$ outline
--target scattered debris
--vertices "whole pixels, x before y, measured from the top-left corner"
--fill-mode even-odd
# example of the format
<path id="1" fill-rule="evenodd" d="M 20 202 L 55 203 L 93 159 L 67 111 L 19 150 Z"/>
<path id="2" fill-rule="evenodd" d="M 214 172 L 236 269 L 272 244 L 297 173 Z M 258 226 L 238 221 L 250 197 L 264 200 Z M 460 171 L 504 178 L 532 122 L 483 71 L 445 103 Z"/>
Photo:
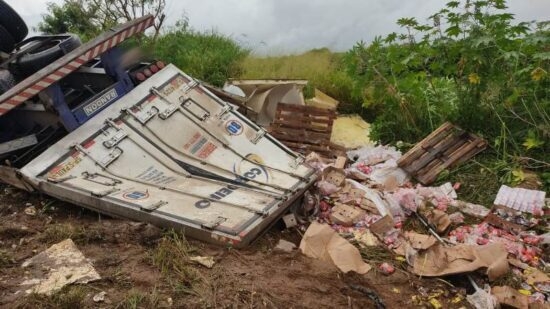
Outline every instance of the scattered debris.
<path id="1" fill-rule="evenodd" d="M 484 287 L 484 289 L 479 288 L 477 284 L 473 280 L 470 275 L 468 278 L 475 290 L 474 294 L 467 295 L 466 299 L 474 308 L 479 309 L 492 309 L 497 308 L 498 303 L 495 297 L 491 293 L 491 288 L 487 283 Z"/>
<path id="2" fill-rule="evenodd" d="M 54 245 L 35 256 L 25 261 L 21 266 L 27 269 L 27 273 L 32 277 L 25 276 L 25 280 L 20 285 L 26 289 L 26 293 L 34 293 L 51 295 L 55 291 L 60 290 L 63 286 L 74 283 L 82 284 L 101 279 L 99 275 L 91 264 L 78 249 L 71 239 L 67 239 Z"/>
<path id="3" fill-rule="evenodd" d="M 189 258 L 190 260 L 195 262 L 199 264 L 208 268 L 212 268 L 214 266 L 215 262 L 214 258 L 211 256 L 194 256 Z"/>
<path id="4" fill-rule="evenodd" d="M 332 209 L 331 213 L 330 218 L 333 223 L 339 224 L 343 226 L 351 226 L 355 224 L 361 220 L 365 216 L 366 212 L 363 210 L 355 207 L 340 203 L 337 203 Z"/>
<path id="5" fill-rule="evenodd" d="M 485 218 L 489 213 L 490 209 L 482 205 L 475 204 L 462 201 L 458 200 L 454 200 L 456 201 L 452 201 L 450 205 L 458 208 L 459 211 L 470 216 L 480 219 Z"/>
<path id="6" fill-rule="evenodd" d="M 292 213 L 286 215 L 282 218 L 285 224 L 286 228 L 291 228 L 297 226 L 298 222 L 297 224 L 296 216 Z"/>
<path id="7" fill-rule="evenodd" d="M 437 239 L 431 235 L 425 235 L 410 231 L 406 231 L 408 232 L 405 232 L 405 237 L 413 248 L 419 250 L 425 250 L 431 247 L 437 243 Z"/>
<path id="8" fill-rule="evenodd" d="M 295 248 L 296 250 L 296 246 L 294 243 L 287 241 L 283 239 L 280 239 L 277 245 L 274 249 L 274 251 L 279 251 L 287 253 L 291 253 Z"/>
<path id="9" fill-rule="evenodd" d="M 30 216 L 35 216 L 37 212 L 36 208 L 34 207 L 36 206 L 29 206 L 27 207 L 26 207 L 24 211 L 25 213 L 26 214 Z"/>
<path id="10" fill-rule="evenodd" d="M 425 185 L 430 184 L 436 179 L 439 173 L 446 169 L 457 165 L 466 161 L 486 148 L 487 142 L 478 136 L 468 133 L 448 122 L 446 122 L 420 142 L 399 159 L 398 165 Z"/>
<path id="11" fill-rule="evenodd" d="M 106 292 L 104 291 L 102 291 L 98 293 L 93 296 L 93 301 L 97 303 L 98 302 L 103 302 L 105 300 Z"/>
<path id="12" fill-rule="evenodd" d="M 380 264 L 379 269 L 382 273 L 386 275 L 390 275 L 394 273 L 395 271 L 395 267 L 388 263 L 384 262 L 385 263 Z"/>
<path id="13" fill-rule="evenodd" d="M 275 117 L 275 111 L 280 103 L 294 104 L 304 106 L 305 102 L 303 95 L 303 89 L 309 81 L 305 80 L 242 80 L 232 79 L 227 81 L 223 88 L 225 91 L 239 95 L 245 98 L 243 104 L 255 113 L 244 114 L 260 125 L 263 126 L 269 125 Z"/>
<path id="14" fill-rule="evenodd" d="M 331 263 L 338 267 L 344 273 L 352 271 L 362 274 L 367 273 L 372 267 L 363 261 L 357 248 L 336 233 L 329 225 L 313 222 L 309 227 L 303 237 L 299 247 L 302 253 L 310 257 L 323 260 Z"/>
<path id="15" fill-rule="evenodd" d="M 508 286 L 496 286 L 492 288 L 492 293 L 496 298 L 498 302 L 502 305 L 511 306 L 509 307 L 520 309 L 528 309 L 529 305 L 529 297 Z"/>
<path id="16" fill-rule="evenodd" d="M 314 93 L 314 97 L 310 99 L 306 100 L 306 105 L 320 108 L 329 109 L 335 110 L 338 107 L 339 101 L 333 98 L 319 90 L 320 89 L 315 88 Z"/>
<path id="17" fill-rule="evenodd" d="M 489 214 L 486 216 L 485 221 L 496 227 L 515 233 L 518 233 L 527 229 L 535 226 L 539 221 L 535 218 L 527 218 L 524 213 L 505 206 L 495 205 L 491 210 Z"/>
<path id="18" fill-rule="evenodd" d="M 542 191 L 523 189 L 525 188 L 511 188 L 505 185 L 502 185 L 499 190 L 493 204 L 507 207 L 515 210 L 532 214 L 542 215 L 543 211 L 542 210 L 545 204 L 546 192 Z"/>
<path id="19" fill-rule="evenodd" d="M 373 290 L 362 286 L 356 285 L 351 285 L 350 287 L 354 290 L 358 291 L 362 293 L 372 300 L 375 304 L 377 309 L 385 309 L 386 307 L 384 303 L 377 293 Z"/>
<path id="20" fill-rule="evenodd" d="M 372 146 L 374 143 L 369 138 L 370 128 L 370 124 L 366 122 L 358 115 L 341 115 L 334 120 L 331 138 L 331 142 L 344 147 L 347 149 L 354 149 L 366 146 Z"/>
<path id="21" fill-rule="evenodd" d="M 490 280 L 494 280 L 506 274 L 509 270 L 506 250 L 502 244 L 491 244 L 484 246 L 460 245 L 449 247 L 445 247 L 440 244 L 435 244 L 424 252 L 420 252 L 414 260 L 413 269 L 414 273 L 421 276 L 428 276 L 432 277 L 471 272 L 480 268 L 487 268 L 486 272 Z"/>

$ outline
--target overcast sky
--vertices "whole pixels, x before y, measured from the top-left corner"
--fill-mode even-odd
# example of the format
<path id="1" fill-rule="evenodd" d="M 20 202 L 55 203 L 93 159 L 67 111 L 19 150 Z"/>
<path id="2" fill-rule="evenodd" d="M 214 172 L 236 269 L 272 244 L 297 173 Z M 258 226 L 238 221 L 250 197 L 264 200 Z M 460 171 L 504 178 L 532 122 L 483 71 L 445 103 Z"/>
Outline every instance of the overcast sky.
<path id="1" fill-rule="evenodd" d="M 375 35 L 384 35 L 399 29 L 394 22 L 400 17 L 416 17 L 420 22 L 424 22 L 428 16 L 443 7 L 447 0 L 197 0 L 166 0 L 167 25 L 173 24 L 184 15 L 188 17 L 191 27 L 200 30 L 214 29 L 228 35 L 245 44 L 260 54 L 294 53 L 320 47 L 328 47 L 334 50 L 347 50 L 356 42 L 360 40 L 370 41 Z M 515 14 L 517 20 L 525 21 L 550 19 L 550 0 L 508 0 L 509 11 Z M 46 13 L 46 2 L 62 3 L 62 0 L 6 0 L 23 18 L 29 26 L 36 26 L 41 19 L 41 14 Z"/>

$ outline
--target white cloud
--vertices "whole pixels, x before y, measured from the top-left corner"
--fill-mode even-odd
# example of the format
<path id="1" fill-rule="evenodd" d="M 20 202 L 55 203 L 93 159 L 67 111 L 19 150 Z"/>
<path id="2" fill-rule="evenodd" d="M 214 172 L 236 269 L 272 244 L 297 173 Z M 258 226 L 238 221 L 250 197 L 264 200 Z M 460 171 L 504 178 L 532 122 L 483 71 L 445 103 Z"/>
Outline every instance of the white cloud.
<path id="1" fill-rule="evenodd" d="M 268 53 L 299 52 L 313 48 L 326 47 L 337 50 L 345 50 L 361 39 L 368 41 L 376 35 L 383 35 L 399 29 L 395 22 L 400 17 L 415 17 L 422 22 L 430 15 L 444 6 L 447 0 L 384 0 L 215 0 L 167 0 L 167 24 L 173 24 L 185 14 L 189 19 L 191 26 L 199 30 L 209 30 L 213 29 L 246 43 L 258 53 Z M 511 12 L 515 14 L 518 20 L 541 20 L 549 18 L 550 6 L 548 0 L 509 0 L 508 4 Z M 41 19 L 41 14 L 46 13 L 46 2 L 62 3 L 62 0 L 7 0 L 22 16 L 30 26 L 35 26 Z"/>

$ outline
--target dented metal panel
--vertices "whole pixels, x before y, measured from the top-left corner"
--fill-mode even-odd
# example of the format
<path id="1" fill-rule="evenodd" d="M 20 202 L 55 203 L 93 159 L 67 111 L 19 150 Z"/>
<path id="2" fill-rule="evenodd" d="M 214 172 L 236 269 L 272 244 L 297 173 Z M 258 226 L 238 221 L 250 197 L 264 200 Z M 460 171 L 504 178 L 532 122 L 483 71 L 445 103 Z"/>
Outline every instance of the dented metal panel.
<path id="1" fill-rule="evenodd" d="M 158 225 L 183 229 L 190 236 L 217 243 L 229 243 L 235 246 L 244 246 L 251 241 L 283 212 L 315 179 L 314 171 L 303 164 L 303 158 L 288 149 L 192 79 L 173 66 L 168 66 L 54 145 L 22 169 L 21 173 L 42 191 L 51 195 L 107 214 L 145 221 Z"/>

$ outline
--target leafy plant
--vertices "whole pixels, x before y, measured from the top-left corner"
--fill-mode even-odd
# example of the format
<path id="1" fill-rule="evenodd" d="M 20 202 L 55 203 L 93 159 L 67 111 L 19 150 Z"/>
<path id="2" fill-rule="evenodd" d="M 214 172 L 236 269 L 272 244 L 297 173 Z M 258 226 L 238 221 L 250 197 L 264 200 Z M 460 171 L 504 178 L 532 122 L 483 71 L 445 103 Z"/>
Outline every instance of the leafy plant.
<path id="1" fill-rule="evenodd" d="M 239 63 L 248 55 L 249 50 L 240 46 L 237 42 L 230 38 L 214 31 L 199 32 L 190 28 L 186 19 L 183 19 L 165 33 L 159 36 L 151 47 L 154 55 L 159 58 L 167 62 L 174 64 L 187 73 L 198 79 L 211 83 L 217 86 L 222 86 L 228 78 L 239 75 L 240 71 Z"/>
<path id="2" fill-rule="evenodd" d="M 431 16 L 428 24 L 422 24 L 413 18 L 402 18 L 396 22 L 405 30 L 403 34 L 393 33 L 383 38 L 378 36 L 369 44 L 359 42 L 343 56 L 346 72 L 355 80 L 353 92 L 362 97 L 362 106 L 376 116 L 372 128 L 372 139 L 387 142 L 403 141 L 413 143 L 427 135 L 444 121 L 450 120 L 468 131 L 477 133 L 493 142 L 493 154 L 510 170 L 524 168 L 542 171 L 550 166 L 550 146 L 544 141 L 550 139 L 550 105 L 548 72 L 550 68 L 550 31 L 548 22 L 516 23 L 513 14 L 507 13 L 506 0 L 470 1 L 449 1 L 445 7 Z M 519 175 L 509 172 L 509 181 L 517 180 Z"/>

